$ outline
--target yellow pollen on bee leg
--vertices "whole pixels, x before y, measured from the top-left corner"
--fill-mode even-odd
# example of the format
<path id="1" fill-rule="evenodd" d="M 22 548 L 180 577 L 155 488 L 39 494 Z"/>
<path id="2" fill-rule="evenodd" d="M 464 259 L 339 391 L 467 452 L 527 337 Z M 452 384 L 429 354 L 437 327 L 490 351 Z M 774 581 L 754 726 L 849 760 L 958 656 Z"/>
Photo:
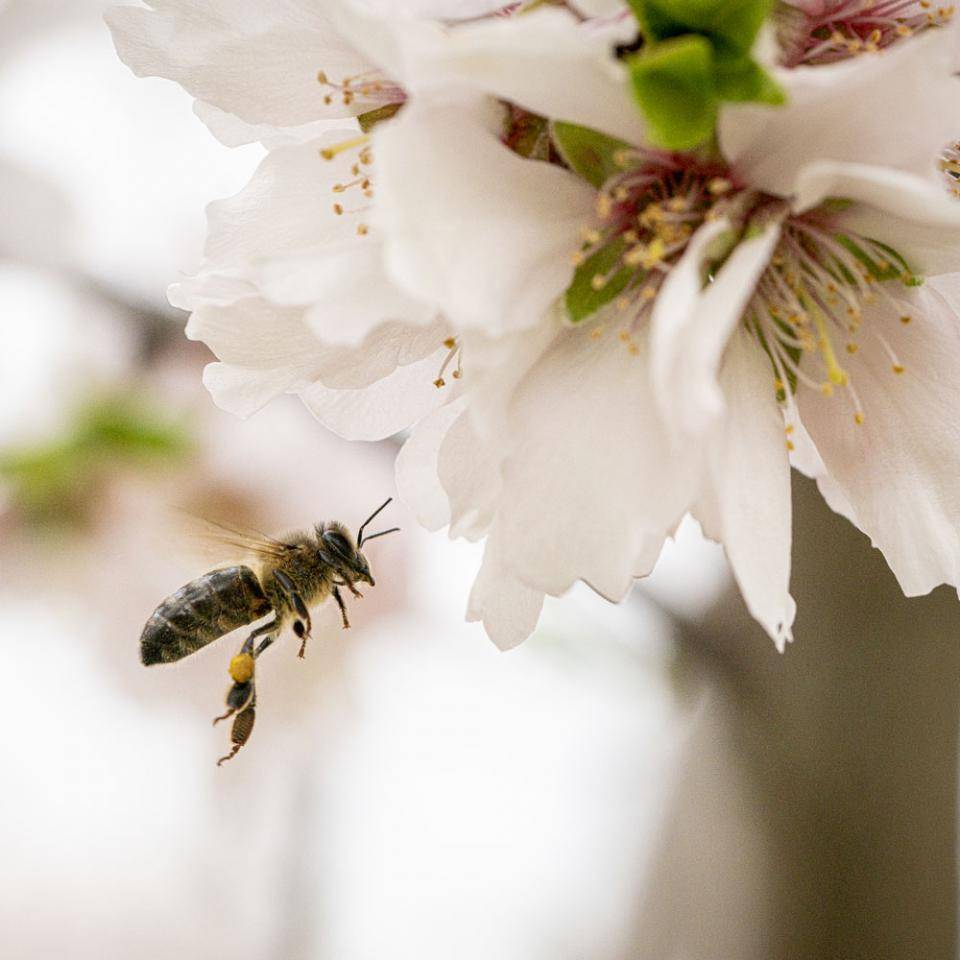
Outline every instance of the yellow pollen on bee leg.
<path id="1" fill-rule="evenodd" d="M 232 679 L 237 683 L 245 683 L 249 681 L 254 673 L 254 657 L 249 653 L 240 653 L 232 658 L 229 665 L 229 673 Z"/>

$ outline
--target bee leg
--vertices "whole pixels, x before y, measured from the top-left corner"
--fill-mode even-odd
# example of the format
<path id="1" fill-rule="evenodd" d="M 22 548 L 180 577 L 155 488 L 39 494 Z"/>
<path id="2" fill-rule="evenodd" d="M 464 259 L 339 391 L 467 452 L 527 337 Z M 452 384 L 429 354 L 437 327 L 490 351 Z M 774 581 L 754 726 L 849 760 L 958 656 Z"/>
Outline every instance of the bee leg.
<path id="1" fill-rule="evenodd" d="M 362 599 L 363 595 L 356 587 L 353 582 L 349 581 L 345 581 L 342 585 L 346 586 L 350 591 L 353 596 L 358 599 Z"/>
<path id="2" fill-rule="evenodd" d="M 294 608 L 299 618 L 293 625 L 293 629 L 302 642 L 298 654 L 299 658 L 304 658 L 306 642 L 310 635 L 312 628 L 312 622 L 309 611 L 303 599 L 292 580 L 281 571 L 274 571 L 274 577 L 281 587 Z"/>
<path id="3" fill-rule="evenodd" d="M 299 619 L 294 621 L 293 626 L 294 633 L 301 639 L 301 644 L 298 653 L 298 657 L 302 659 L 305 657 L 305 649 L 307 640 L 309 637 L 309 628 Z"/>
<path id="4" fill-rule="evenodd" d="M 217 762 L 218 767 L 228 760 L 232 759 L 246 743 L 251 735 L 255 720 L 255 706 L 252 702 L 248 707 L 239 712 L 234 721 L 231 734 L 232 747 L 230 753 L 220 758 Z"/>
<path id="5" fill-rule="evenodd" d="M 340 610 L 342 619 L 342 624 L 344 629 L 349 629 L 350 625 L 345 604 L 342 596 L 337 586 L 334 586 L 332 592 L 335 600 Z"/>
<path id="6" fill-rule="evenodd" d="M 255 689 L 252 679 L 245 682 L 234 682 L 227 692 L 226 701 L 227 711 L 213 720 L 213 725 L 234 715 L 245 710 L 253 704 L 255 696 Z"/>

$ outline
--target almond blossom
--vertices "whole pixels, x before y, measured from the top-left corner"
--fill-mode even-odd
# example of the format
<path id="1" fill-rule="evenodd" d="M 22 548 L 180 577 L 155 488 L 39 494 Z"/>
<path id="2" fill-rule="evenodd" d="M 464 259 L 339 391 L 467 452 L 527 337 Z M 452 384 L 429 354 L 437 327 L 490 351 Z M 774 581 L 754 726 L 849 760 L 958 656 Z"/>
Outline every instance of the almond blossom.
<path id="1" fill-rule="evenodd" d="M 588 279 L 601 290 L 622 289 L 573 333 L 548 313 L 541 318 L 543 348 L 520 370 L 485 377 L 507 394 L 494 427 L 478 430 L 475 397 L 457 427 L 473 436 L 424 441 L 425 456 L 436 456 L 454 533 L 485 534 L 501 576 L 478 581 L 473 612 L 497 617 L 505 582 L 556 595 L 580 577 L 614 599 L 651 568 L 664 538 L 688 508 L 725 547 L 749 608 L 779 643 L 789 638 L 794 609 L 788 593 L 790 528 L 789 460 L 819 476 L 830 501 L 859 522 L 886 554 L 907 593 L 925 592 L 941 581 L 957 584 L 956 517 L 941 485 L 955 465 L 930 473 L 932 450 L 950 445 L 951 419 L 936 434 L 924 417 L 909 422 L 918 395 L 931 390 L 927 363 L 903 359 L 917 348 L 950 358 L 956 320 L 936 282 L 918 288 L 919 274 L 955 268 L 960 215 L 942 178 L 942 148 L 956 127 L 952 26 L 905 37 L 874 56 L 774 72 L 790 93 L 786 108 L 731 105 L 720 118 L 720 142 L 729 155 L 716 164 L 627 146 L 595 199 L 596 216 L 583 225 L 586 247 L 571 237 L 576 263 L 589 265 L 620 244 L 623 252 Z M 515 270 L 507 241 L 492 258 L 499 194 L 462 189 L 481 147 L 462 110 L 444 113 L 414 104 L 381 138 L 381 205 L 389 265 L 411 292 L 440 301 L 452 324 L 469 324 L 478 303 L 504 318 L 512 305 L 497 303 L 496 290 L 524 284 L 525 266 Z M 491 66 L 514 41 L 510 24 L 488 24 L 451 38 L 451 48 L 475 46 L 485 32 Z M 885 108 L 884 125 L 896 149 L 884 151 L 877 115 L 849 109 L 867 90 Z M 546 187 L 531 197 L 508 195 L 512 218 L 542 209 L 551 199 Z M 503 89 L 502 72 L 489 81 L 497 94 L 537 109 L 540 90 Z M 452 76 L 481 84 L 475 51 L 464 66 L 454 52 L 445 59 Z M 401 488 L 415 501 L 427 470 L 418 465 L 405 482 L 411 454 L 400 459 Z M 493 463 L 480 484 L 474 470 L 444 470 L 446 457 Z M 465 366 L 477 392 L 484 390 L 483 359 L 469 355 Z M 448 520 L 436 491 L 422 519 L 437 526 Z M 808 128 L 811 115 L 821 119 L 824 136 L 770 136 Z M 878 458 L 897 459 L 893 481 L 878 483 Z M 447 429 L 445 411 L 424 422 L 415 434 Z M 558 28 L 563 14 L 544 10 L 541 35 Z M 656 422 L 646 423 L 637 408 L 660 410 Z M 924 94 L 911 103 L 896 98 L 905 90 Z M 521 28 L 535 38 L 532 14 Z M 927 412 L 944 406 L 927 396 Z M 434 79 L 445 60 L 431 61 Z"/>
<path id="2" fill-rule="evenodd" d="M 204 376 L 218 403 L 245 416 L 280 392 L 297 392 L 322 421 L 342 434 L 371 440 L 417 424 L 398 461 L 398 485 L 423 524 L 487 543 L 468 611 L 504 647 L 532 632 L 543 600 L 583 580 L 614 601 L 651 570 L 667 537 L 689 511 L 724 545 L 749 609 L 780 646 L 790 638 L 795 609 L 790 593 L 790 463 L 817 477 L 827 501 L 872 536 L 909 594 L 960 581 L 960 500 L 949 491 L 960 450 L 951 415 L 959 343 L 952 283 L 936 276 L 957 268 L 960 207 L 950 194 L 951 142 L 957 135 L 956 30 L 946 7 L 919 22 L 913 4 L 872 4 L 884 24 L 865 31 L 863 3 L 779 6 L 771 31 L 737 51 L 737 83 L 718 73 L 717 99 L 679 104 L 685 142 L 715 122 L 714 149 L 658 147 L 675 117 L 647 112 L 642 84 L 659 84 L 662 62 L 651 57 L 629 70 L 638 24 L 619 3 L 464 13 L 461 4 L 430 4 L 445 22 L 380 15 L 352 4 L 259 6 L 182 1 L 113 18 L 120 51 L 138 72 L 170 75 L 205 102 L 197 111 L 229 139 L 256 138 L 273 148 L 245 192 L 212 207 L 208 262 L 199 276 L 178 286 L 173 300 L 192 312 L 187 334 L 205 341 L 220 359 Z M 364 127 L 317 133 L 326 117 L 358 114 Z M 709 43 L 694 35 L 682 63 L 711 64 Z M 648 38 L 640 54 L 679 51 L 669 36 L 659 47 Z M 295 58 L 280 58 L 287 31 Z"/>

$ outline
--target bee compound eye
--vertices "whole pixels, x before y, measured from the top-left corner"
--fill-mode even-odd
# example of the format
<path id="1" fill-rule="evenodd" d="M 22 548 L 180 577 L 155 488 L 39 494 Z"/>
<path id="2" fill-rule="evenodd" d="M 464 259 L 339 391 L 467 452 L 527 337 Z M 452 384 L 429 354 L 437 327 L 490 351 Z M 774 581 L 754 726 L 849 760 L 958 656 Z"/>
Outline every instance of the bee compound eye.
<path id="1" fill-rule="evenodd" d="M 323 544 L 339 557 L 339 559 L 348 561 L 354 551 L 350 543 L 344 535 L 336 531 L 325 531 L 322 535 Z"/>

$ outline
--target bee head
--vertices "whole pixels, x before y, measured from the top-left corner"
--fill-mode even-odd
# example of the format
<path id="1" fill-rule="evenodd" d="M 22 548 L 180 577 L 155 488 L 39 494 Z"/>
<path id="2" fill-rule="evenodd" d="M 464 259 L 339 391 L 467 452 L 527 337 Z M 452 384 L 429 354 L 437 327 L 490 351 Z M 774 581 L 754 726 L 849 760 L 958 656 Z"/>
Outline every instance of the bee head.
<path id="1" fill-rule="evenodd" d="M 360 548 L 367 541 L 400 530 L 394 527 L 366 537 L 364 531 L 368 524 L 392 501 L 390 497 L 361 525 L 355 543 L 349 531 L 341 524 L 336 522 L 321 525 L 316 528 L 318 546 L 321 557 L 330 564 L 349 582 L 365 582 L 373 586 L 375 585 L 368 562 Z"/>

